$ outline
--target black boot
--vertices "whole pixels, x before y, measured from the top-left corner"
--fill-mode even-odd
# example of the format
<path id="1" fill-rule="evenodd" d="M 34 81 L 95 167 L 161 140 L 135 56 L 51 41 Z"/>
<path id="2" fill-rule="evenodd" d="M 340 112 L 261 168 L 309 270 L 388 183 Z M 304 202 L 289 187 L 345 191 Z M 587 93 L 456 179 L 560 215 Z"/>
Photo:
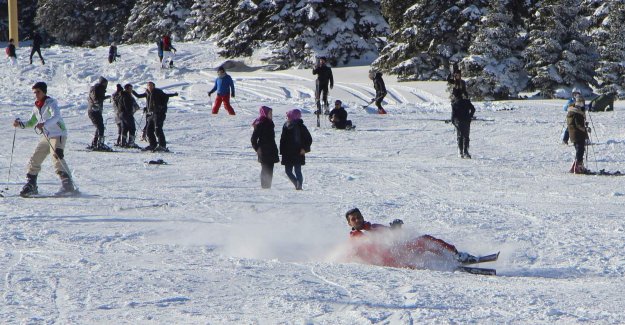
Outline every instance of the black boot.
<path id="1" fill-rule="evenodd" d="M 27 182 L 23 187 L 19 195 L 23 197 L 29 197 L 29 196 L 38 194 L 37 179 L 37 175 L 27 174 Z"/>
<path id="2" fill-rule="evenodd" d="M 471 156 L 468 151 L 469 145 L 469 140 L 470 139 L 466 138 L 464 140 L 464 147 L 463 151 L 465 159 L 466 158 L 471 159 Z"/>
<path id="3" fill-rule="evenodd" d="M 57 191 L 56 195 L 65 195 L 72 194 L 76 192 L 73 182 L 71 178 L 67 173 L 63 172 L 58 173 L 62 183 L 62 185 L 58 192 Z"/>

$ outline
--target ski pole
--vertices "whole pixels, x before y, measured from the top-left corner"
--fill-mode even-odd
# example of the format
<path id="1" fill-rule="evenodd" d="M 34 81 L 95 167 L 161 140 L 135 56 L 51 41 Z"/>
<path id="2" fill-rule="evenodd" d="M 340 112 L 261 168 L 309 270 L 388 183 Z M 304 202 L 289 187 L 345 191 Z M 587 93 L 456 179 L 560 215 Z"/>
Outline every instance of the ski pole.
<path id="1" fill-rule="evenodd" d="M 61 166 L 66 174 L 73 184 L 75 188 L 75 191 L 78 191 L 79 189 L 78 185 L 74 182 L 73 178 L 66 165 L 64 161 L 64 159 L 60 159 L 56 154 L 55 148 L 54 147 L 51 143 L 50 139 L 49 138 L 46 134 L 44 129 L 41 129 L 41 133 L 37 133 L 37 128 L 35 128 L 35 133 L 43 135 L 52 151 L 53 153 L 54 151 L 53 157 L 57 159 L 61 165 Z"/>
<path id="2" fill-rule="evenodd" d="M 11 152 L 9 168 L 8 172 L 7 183 L 4 189 L 0 191 L 0 197 L 4 197 L 5 196 L 1 193 L 9 190 L 8 183 L 9 185 L 12 163 L 13 155 L 14 151 L 16 135 L 17 128 L 15 126 L 14 130 L 15 128 L 13 139 Z"/>

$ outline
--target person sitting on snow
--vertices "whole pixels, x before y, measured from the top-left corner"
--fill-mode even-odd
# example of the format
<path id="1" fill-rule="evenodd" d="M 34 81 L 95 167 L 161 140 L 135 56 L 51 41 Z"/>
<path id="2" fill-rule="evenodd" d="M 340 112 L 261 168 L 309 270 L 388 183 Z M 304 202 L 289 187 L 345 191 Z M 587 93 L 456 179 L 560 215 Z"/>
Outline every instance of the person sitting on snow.
<path id="1" fill-rule="evenodd" d="M 331 123 L 333 128 L 340 129 L 352 129 L 352 124 L 351 120 L 347 120 L 347 116 L 348 114 L 342 105 L 342 102 L 339 100 L 335 100 L 335 108 L 329 113 L 328 117 Z"/>
<path id="2" fill-rule="evenodd" d="M 354 208 L 347 211 L 345 215 L 348 224 L 352 229 L 350 233 L 350 239 L 359 241 L 366 238 L 370 241 L 358 242 L 355 246 L 354 256 L 369 264 L 382 266 L 406 268 L 416 268 L 413 260 L 425 254 L 432 254 L 447 259 L 451 262 L 467 263 L 477 258 L 469 254 L 458 251 L 455 246 L 435 237 L 428 235 L 423 235 L 416 238 L 406 240 L 402 240 L 398 232 L 403 224 L 403 220 L 395 219 L 389 226 L 367 222 L 358 208 Z"/>

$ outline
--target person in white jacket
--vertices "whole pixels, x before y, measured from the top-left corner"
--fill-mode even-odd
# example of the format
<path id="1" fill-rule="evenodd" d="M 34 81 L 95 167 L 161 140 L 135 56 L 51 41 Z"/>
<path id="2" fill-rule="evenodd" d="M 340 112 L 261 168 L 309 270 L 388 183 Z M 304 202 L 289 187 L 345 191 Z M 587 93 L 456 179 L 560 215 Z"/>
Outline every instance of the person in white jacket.
<path id="1" fill-rule="evenodd" d="M 62 182 L 62 188 L 55 194 L 64 195 L 76 192 L 69 170 L 70 170 L 64 158 L 64 149 L 67 142 L 67 130 L 64 122 L 61 116 L 57 101 L 47 95 L 47 86 L 45 82 L 37 82 L 32 88 L 36 100 L 31 116 L 26 122 L 22 121 L 18 118 L 13 122 L 13 126 L 22 128 L 35 127 L 35 131 L 41 135 L 40 140 L 35 149 L 29 161 L 27 173 L 27 182 L 20 192 L 20 196 L 25 197 L 38 194 L 37 181 L 37 176 L 41 169 L 41 165 L 50 152 L 52 154 L 54 167 Z"/>

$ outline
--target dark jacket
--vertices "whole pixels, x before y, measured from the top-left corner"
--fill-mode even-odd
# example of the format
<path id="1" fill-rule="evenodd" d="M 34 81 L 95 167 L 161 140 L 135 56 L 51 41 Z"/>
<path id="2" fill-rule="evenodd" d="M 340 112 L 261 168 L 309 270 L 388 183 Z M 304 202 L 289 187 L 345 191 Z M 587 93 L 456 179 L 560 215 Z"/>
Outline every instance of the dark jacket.
<path id="1" fill-rule="evenodd" d="M 42 39 L 40 35 L 38 34 L 34 34 L 32 37 L 32 48 L 36 50 L 36 49 L 40 49 L 42 41 Z"/>
<path id="2" fill-rule="evenodd" d="M 378 99 L 384 97 L 387 93 L 387 92 L 384 81 L 383 81 L 381 72 L 377 72 L 373 80 L 374 86 L 374 88 L 376 92 L 376 99 Z"/>
<path id="3" fill-rule="evenodd" d="M 271 164 L 279 162 L 278 149 L 275 140 L 275 132 L 274 130 L 275 126 L 272 120 L 267 118 L 263 120 L 255 126 L 251 138 L 251 142 L 252 146 L 257 153 L 259 163 L 264 164 Z"/>
<path id="4" fill-rule="evenodd" d="M 329 114 L 328 117 L 329 119 L 337 129 L 345 129 L 346 127 L 346 123 L 348 114 L 347 113 L 345 109 L 342 106 L 338 108 L 334 108 Z"/>
<path id="5" fill-rule="evenodd" d="M 467 99 L 463 99 L 452 102 L 452 114 L 451 119 L 453 120 L 466 121 L 470 121 L 473 117 L 475 113 L 475 108 L 471 102 Z"/>
<path id="6" fill-rule="evenodd" d="M 567 115 L 567 125 L 569 133 L 569 138 L 571 142 L 576 143 L 584 143 L 588 136 L 585 123 L 586 121 L 584 112 L 580 109 L 570 105 Z"/>
<path id="7" fill-rule="evenodd" d="M 14 44 L 9 44 L 6 51 L 8 56 L 11 57 L 16 57 L 16 48 Z"/>
<path id="8" fill-rule="evenodd" d="M 323 66 L 316 66 L 313 70 L 313 75 L 318 75 L 317 79 L 320 85 L 323 86 L 327 86 L 329 82 L 330 87 L 333 87 L 333 76 L 331 68 L 324 64 Z"/>
<path id="9" fill-rule="evenodd" d="M 464 99 L 469 99 L 469 95 L 466 88 L 466 82 L 461 79 L 457 81 L 454 79 L 452 74 L 450 74 L 447 79 L 448 84 L 450 93 L 450 98 L 452 102 Z"/>
<path id="10" fill-rule="evenodd" d="M 103 107 L 103 103 L 105 99 L 110 98 L 110 96 L 105 96 L 107 85 L 100 81 L 90 88 L 89 96 L 88 101 L 88 109 L 95 112 L 102 111 Z"/>
<path id="11" fill-rule="evenodd" d="M 120 116 L 126 119 L 133 117 L 134 113 L 139 110 L 139 106 L 134 98 L 129 92 L 123 91 L 119 97 L 118 105 L 120 113 Z"/>
<path id="12" fill-rule="evenodd" d="M 282 156 L 282 165 L 305 165 L 305 155 L 300 154 L 301 149 L 305 149 L 305 152 L 310 152 L 312 142 L 312 138 L 308 130 L 301 119 L 291 122 L 286 122 L 283 127 L 280 142 L 280 153 Z"/>
<path id="13" fill-rule="evenodd" d="M 179 95 L 177 93 L 171 94 L 165 94 L 162 90 L 158 88 L 154 88 L 151 92 L 146 92 L 142 94 L 139 94 L 133 91 L 134 96 L 138 98 L 146 98 L 147 112 L 150 113 L 163 114 L 167 112 L 169 98 Z"/>

